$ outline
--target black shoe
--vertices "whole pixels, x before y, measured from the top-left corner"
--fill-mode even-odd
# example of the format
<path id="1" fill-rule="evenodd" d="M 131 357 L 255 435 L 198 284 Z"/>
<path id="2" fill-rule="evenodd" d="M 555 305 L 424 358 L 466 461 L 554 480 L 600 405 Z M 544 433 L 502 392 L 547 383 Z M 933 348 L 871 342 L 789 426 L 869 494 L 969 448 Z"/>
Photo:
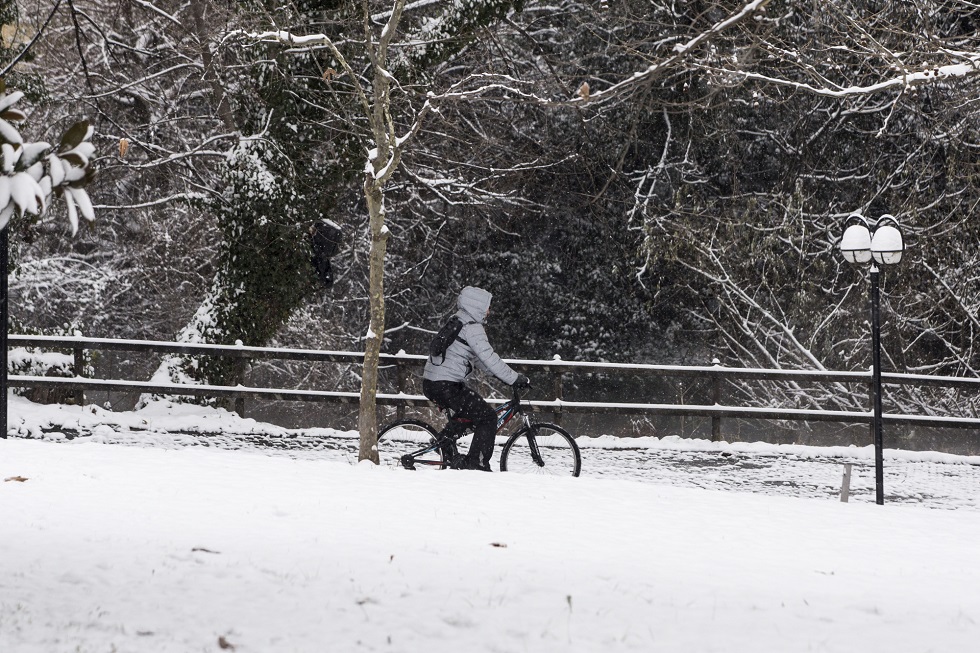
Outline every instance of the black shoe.
<path id="1" fill-rule="evenodd" d="M 471 470 L 491 472 L 492 471 L 488 463 L 480 464 L 480 462 L 471 458 L 467 455 L 458 455 L 450 464 L 450 469 L 467 470 Z"/>

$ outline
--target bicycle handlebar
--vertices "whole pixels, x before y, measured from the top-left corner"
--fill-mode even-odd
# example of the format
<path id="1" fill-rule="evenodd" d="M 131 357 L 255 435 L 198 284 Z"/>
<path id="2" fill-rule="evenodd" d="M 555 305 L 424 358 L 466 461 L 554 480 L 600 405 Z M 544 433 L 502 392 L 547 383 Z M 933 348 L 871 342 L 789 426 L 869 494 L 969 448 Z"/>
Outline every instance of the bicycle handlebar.
<path id="1" fill-rule="evenodd" d="M 530 387 L 520 388 L 520 389 L 512 386 L 512 400 L 515 404 L 519 404 L 522 397 L 526 395 L 530 391 Z"/>

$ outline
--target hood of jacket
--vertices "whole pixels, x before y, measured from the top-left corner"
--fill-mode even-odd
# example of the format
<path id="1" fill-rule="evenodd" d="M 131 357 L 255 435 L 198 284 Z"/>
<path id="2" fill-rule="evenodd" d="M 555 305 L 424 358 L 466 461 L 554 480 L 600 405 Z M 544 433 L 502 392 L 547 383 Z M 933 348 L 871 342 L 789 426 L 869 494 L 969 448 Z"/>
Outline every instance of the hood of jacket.
<path id="1" fill-rule="evenodd" d="M 474 321 L 479 323 L 483 323 L 492 300 L 492 293 L 478 287 L 468 286 L 461 290 L 458 300 L 458 307 L 460 312 L 465 314 L 468 319 L 463 321 Z"/>

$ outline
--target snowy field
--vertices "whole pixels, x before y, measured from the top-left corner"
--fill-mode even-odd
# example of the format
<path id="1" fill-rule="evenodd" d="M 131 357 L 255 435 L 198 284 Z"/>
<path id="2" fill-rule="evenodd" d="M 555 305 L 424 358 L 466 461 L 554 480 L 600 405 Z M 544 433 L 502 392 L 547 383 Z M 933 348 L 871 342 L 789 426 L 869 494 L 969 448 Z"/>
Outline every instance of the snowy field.
<path id="1" fill-rule="evenodd" d="M 40 407 L 12 397 L 8 418 L 12 437 L 0 443 L 0 653 L 216 651 L 262 652 L 379 651 L 556 651 L 755 652 L 814 651 L 974 651 L 980 636 L 980 570 L 975 561 L 980 532 L 980 458 L 886 450 L 886 506 L 874 506 L 872 452 L 869 448 L 826 449 L 681 440 L 582 438 L 583 476 L 576 479 L 449 471 L 424 474 L 354 462 L 354 434 L 323 429 L 299 433 L 197 407 L 158 404 L 138 413 L 110 413 L 94 407 Z M 839 502 L 842 462 L 856 465 L 851 503 Z"/>

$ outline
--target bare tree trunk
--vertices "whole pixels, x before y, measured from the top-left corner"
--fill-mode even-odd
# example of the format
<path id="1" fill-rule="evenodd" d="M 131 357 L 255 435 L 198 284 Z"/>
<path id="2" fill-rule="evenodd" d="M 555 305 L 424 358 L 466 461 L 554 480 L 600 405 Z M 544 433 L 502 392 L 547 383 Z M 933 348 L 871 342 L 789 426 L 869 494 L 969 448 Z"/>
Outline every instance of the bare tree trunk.
<path id="1" fill-rule="evenodd" d="M 370 313 L 369 330 L 366 338 L 359 411 L 359 461 L 369 460 L 378 465 L 376 400 L 380 351 L 384 336 L 385 322 L 384 287 L 384 263 L 388 234 L 385 224 L 384 194 L 378 180 L 369 174 L 364 187 L 368 207 L 371 241 L 369 260 L 369 309 Z"/>

